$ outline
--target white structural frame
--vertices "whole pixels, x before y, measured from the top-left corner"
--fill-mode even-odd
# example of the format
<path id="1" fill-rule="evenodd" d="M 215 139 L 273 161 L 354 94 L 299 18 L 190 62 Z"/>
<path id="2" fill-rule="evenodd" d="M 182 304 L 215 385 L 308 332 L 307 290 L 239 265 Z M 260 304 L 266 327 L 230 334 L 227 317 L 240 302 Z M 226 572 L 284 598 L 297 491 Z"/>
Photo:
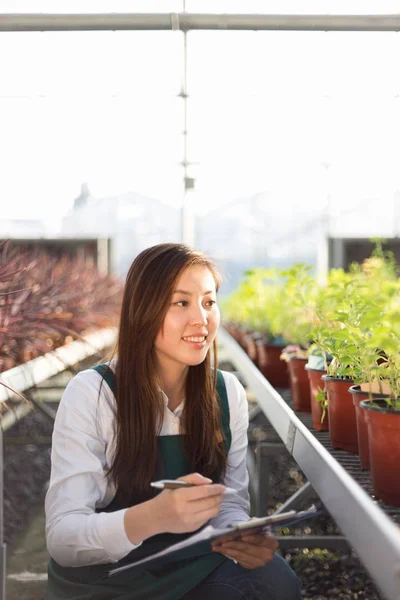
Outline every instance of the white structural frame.
<path id="1" fill-rule="evenodd" d="M 0 14 L 0 32 L 86 31 L 129 30 L 165 30 L 180 31 L 184 33 L 184 72 L 182 93 L 184 101 L 184 155 L 183 159 L 184 177 L 184 196 L 181 212 L 181 231 L 182 241 L 190 245 L 194 244 L 194 230 L 192 206 L 188 203 L 187 190 L 188 181 L 187 170 L 188 163 L 187 152 L 187 79 L 186 75 L 187 61 L 187 32 L 191 30 L 215 30 L 219 31 L 236 30 L 249 30 L 258 31 L 262 30 L 333 31 L 400 31 L 400 15 L 393 14 L 381 15 L 304 15 L 234 14 L 193 14 L 185 12 L 157 13 L 109 13 L 75 14 L 18 13 Z"/>
<path id="2" fill-rule="evenodd" d="M 184 196 L 181 212 L 181 229 L 182 241 L 190 245 L 194 244 L 194 230 L 192 206 L 188 204 L 187 189 L 188 182 L 187 169 L 188 164 L 187 151 L 187 81 L 186 74 L 187 52 L 187 32 L 191 30 L 215 30 L 219 31 L 236 30 L 248 30 L 259 31 L 263 30 L 310 31 L 400 31 L 400 15 L 395 14 L 379 15 L 297 15 L 283 14 L 279 15 L 259 14 L 195 14 L 184 12 L 158 13 L 104 13 L 82 14 L 54 14 L 38 13 L 24 14 L 18 13 L 0 14 L 0 32 L 86 31 L 129 30 L 165 30 L 180 31 L 184 33 L 184 72 L 182 93 L 184 101 L 184 155 L 183 159 L 184 175 Z"/>
<path id="3" fill-rule="evenodd" d="M 21 393 L 41 383 L 57 374 L 114 344 L 116 340 L 116 328 L 111 328 L 103 329 L 85 336 L 80 340 L 74 341 L 59 348 L 6 371 L 0 374 L 0 383 L 2 382 L 17 392 Z M 0 384 L 0 403 L 16 397 L 15 395 L 4 386 Z"/>
<path id="4" fill-rule="evenodd" d="M 230 359 L 241 374 L 254 394 L 259 405 L 290 453 L 299 465 L 308 480 L 367 569 L 387 600 L 400 600 L 400 531 L 398 527 L 320 443 L 300 420 L 279 394 L 268 382 L 241 347 L 222 327 L 219 333 L 219 340 L 224 352 L 224 357 Z"/>
<path id="5" fill-rule="evenodd" d="M 315 31 L 400 31 L 400 14 L 374 15 L 298 15 L 282 14 L 278 15 L 262 14 L 196 14 L 183 12 L 173 13 L 158 14 L 110 13 L 76 14 L 47 14 L 43 13 L 27 14 L 16 13 L 0 14 L 0 31 L 65 31 L 88 30 L 179 30 L 185 32 L 192 30 L 292 30 Z"/>

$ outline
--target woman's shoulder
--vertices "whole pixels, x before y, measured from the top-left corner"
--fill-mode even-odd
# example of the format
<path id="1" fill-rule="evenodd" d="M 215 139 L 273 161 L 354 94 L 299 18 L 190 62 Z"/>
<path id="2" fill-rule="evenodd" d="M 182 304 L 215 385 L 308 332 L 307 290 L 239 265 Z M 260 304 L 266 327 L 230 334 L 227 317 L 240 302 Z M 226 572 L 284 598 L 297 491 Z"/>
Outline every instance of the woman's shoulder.
<path id="1" fill-rule="evenodd" d="M 71 408 L 75 407 L 79 409 L 86 408 L 86 409 L 111 408 L 114 404 L 114 396 L 109 386 L 103 378 L 102 374 L 92 367 L 83 370 L 74 375 L 68 383 L 64 391 L 62 399 L 62 404 Z M 114 370 L 114 365 L 112 362 L 107 364 Z"/>
<path id="2" fill-rule="evenodd" d="M 238 378 L 235 374 L 229 371 L 218 369 L 221 374 L 223 375 L 226 386 L 234 386 L 238 387 L 243 388 L 243 387 Z"/>
<path id="3" fill-rule="evenodd" d="M 246 408 L 247 410 L 247 400 L 246 393 L 242 385 L 239 380 L 234 373 L 228 372 L 229 371 L 220 370 L 223 376 L 225 384 L 230 408 L 235 408 L 236 410 L 243 405 L 245 400 Z"/>

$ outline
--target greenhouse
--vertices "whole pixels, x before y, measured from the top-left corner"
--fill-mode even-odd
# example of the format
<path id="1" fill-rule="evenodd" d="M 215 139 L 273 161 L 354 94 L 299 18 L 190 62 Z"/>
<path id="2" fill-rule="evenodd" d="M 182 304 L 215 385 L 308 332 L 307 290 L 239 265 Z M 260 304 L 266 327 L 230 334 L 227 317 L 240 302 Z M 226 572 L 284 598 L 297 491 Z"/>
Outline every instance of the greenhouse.
<path id="1" fill-rule="evenodd" d="M 0 47 L 2 66 L 0 129 L 0 418 L 0 600 L 78 599 L 231 600 L 400 600 L 400 157 L 399 0 L 319 0 L 213 0 L 98 0 L 1 0 L 0 5 Z"/>

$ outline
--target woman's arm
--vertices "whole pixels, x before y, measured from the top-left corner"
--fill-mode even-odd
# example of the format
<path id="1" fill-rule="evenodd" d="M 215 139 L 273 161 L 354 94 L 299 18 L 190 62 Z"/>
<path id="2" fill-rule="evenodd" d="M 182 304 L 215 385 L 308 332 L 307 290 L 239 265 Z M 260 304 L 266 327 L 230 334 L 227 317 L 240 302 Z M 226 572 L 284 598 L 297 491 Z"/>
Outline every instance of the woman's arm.
<path id="1" fill-rule="evenodd" d="M 134 544 L 128 539 L 123 521 L 126 510 L 121 510 L 111 513 L 95 513 L 96 507 L 108 505 L 114 495 L 114 491 L 108 482 L 105 472 L 108 467 L 106 453 L 111 442 L 113 417 L 112 402 L 112 395 L 106 383 L 103 383 L 100 400 L 98 400 L 98 392 L 101 379 L 97 372 L 88 370 L 80 373 L 72 379 L 65 390 L 58 409 L 53 432 L 50 483 L 45 502 L 47 547 L 50 554 L 62 566 L 76 566 L 110 562 L 116 562 L 140 544 Z"/>
<path id="2" fill-rule="evenodd" d="M 244 388 L 233 374 L 223 371 L 227 392 L 230 411 L 230 425 L 232 437 L 231 445 L 228 457 L 228 465 L 224 479 L 222 483 L 227 486 L 235 489 L 238 493 L 226 495 L 221 505 L 220 513 L 209 522 L 216 527 L 223 527 L 249 519 L 250 503 L 248 490 L 249 480 L 247 465 L 247 453 L 248 441 L 247 434 L 249 421 L 248 412 L 248 403 Z"/>

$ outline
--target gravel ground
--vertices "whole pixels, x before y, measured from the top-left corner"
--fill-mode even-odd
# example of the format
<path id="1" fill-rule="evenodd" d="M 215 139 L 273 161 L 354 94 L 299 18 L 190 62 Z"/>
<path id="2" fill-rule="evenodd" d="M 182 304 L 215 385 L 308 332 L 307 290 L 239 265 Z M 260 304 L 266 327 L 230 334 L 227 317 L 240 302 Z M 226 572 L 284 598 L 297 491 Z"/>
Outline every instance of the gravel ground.
<path id="1" fill-rule="evenodd" d="M 31 519 L 43 502 L 43 492 L 49 477 L 50 465 L 50 443 L 34 444 L 35 436 L 51 436 L 52 422 L 36 408 L 4 434 L 4 457 L 5 461 L 4 476 L 4 530 L 5 540 L 9 548 L 27 528 Z M 309 600 L 380 600 L 377 590 L 360 563 L 356 556 L 323 550 L 303 549 L 285 554 L 286 558 L 303 582 L 303 598 Z M 283 501 L 300 487 L 304 481 L 303 475 L 289 454 L 283 449 L 280 453 L 271 457 L 271 496 L 268 504 L 270 509 L 277 508 Z M 321 515 L 290 534 L 335 534 L 340 533 L 329 515 Z M 26 436 L 32 436 L 32 444 L 12 444 L 10 438 L 22 438 Z"/>
<path id="2" fill-rule="evenodd" d="M 37 511 L 38 507 L 43 501 L 43 495 L 45 487 L 49 479 L 50 469 L 50 443 L 35 444 L 35 440 L 38 436 L 51 437 L 53 424 L 46 416 L 37 409 L 35 409 L 3 434 L 4 444 L 4 537 L 7 545 L 11 545 L 18 535 L 25 530 L 31 518 Z M 11 443 L 11 438 L 24 438 L 30 437 L 33 443 Z"/>
<path id="3" fill-rule="evenodd" d="M 305 548 L 292 551 L 284 555 L 291 566 L 302 581 L 304 599 L 311 600 L 383 600 L 370 577 L 354 553 L 335 552 L 324 549 Z M 268 503 L 269 509 L 277 509 L 285 499 L 295 492 L 305 481 L 303 474 L 289 454 L 284 450 L 279 455 L 271 457 L 271 495 Z M 291 535 L 341 535 L 340 531 L 327 512 L 289 531 Z M 280 532 L 282 536 L 286 532 Z"/>

